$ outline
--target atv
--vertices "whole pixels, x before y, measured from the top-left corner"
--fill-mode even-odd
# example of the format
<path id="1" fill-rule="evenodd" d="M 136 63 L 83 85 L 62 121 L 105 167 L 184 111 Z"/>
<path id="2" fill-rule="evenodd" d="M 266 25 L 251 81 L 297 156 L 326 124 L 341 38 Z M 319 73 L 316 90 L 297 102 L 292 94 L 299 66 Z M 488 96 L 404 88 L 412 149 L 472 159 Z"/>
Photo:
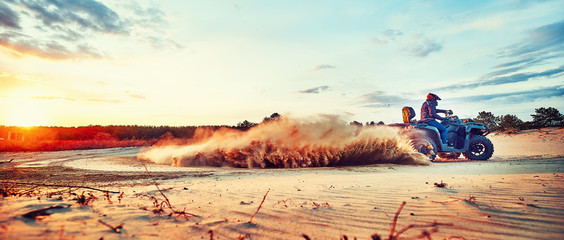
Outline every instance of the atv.
<path id="1" fill-rule="evenodd" d="M 412 107 L 405 107 L 402 109 L 403 117 L 403 124 L 396 124 L 396 126 L 400 126 L 404 128 L 402 132 L 408 135 L 413 142 L 414 148 L 419 152 L 429 157 L 430 161 L 434 161 L 437 156 L 447 159 L 458 159 L 462 153 L 467 159 L 474 160 L 487 160 L 491 158 L 494 150 L 493 144 L 486 137 L 490 132 L 489 128 L 483 124 L 475 122 L 471 119 L 460 119 L 449 111 L 446 115 L 446 120 L 441 121 L 441 124 L 446 127 L 448 131 L 447 138 L 447 144 L 442 144 L 440 133 L 437 128 L 430 125 L 423 121 L 414 121 L 415 113 Z"/>

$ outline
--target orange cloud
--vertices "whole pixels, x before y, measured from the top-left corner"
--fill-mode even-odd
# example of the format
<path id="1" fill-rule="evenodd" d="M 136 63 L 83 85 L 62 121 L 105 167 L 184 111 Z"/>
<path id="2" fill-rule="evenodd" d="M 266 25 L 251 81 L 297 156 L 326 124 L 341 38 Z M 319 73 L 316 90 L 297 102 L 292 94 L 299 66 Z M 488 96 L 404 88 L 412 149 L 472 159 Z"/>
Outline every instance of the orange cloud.
<path id="1" fill-rule="evenodd" d="M 87 45 L 78 45 L 73 50 L 55 41 L 43 41 L 32 38 L 26 35 L 13 32 L 7 32 L 0 34 L 0 46 L 19 56 L 30 55 L 46 59 L 59 60 L 75 59 L 94 58 L 100 58 L 104 57 L 104 54 L 100 53 L 95 49 Z"/>

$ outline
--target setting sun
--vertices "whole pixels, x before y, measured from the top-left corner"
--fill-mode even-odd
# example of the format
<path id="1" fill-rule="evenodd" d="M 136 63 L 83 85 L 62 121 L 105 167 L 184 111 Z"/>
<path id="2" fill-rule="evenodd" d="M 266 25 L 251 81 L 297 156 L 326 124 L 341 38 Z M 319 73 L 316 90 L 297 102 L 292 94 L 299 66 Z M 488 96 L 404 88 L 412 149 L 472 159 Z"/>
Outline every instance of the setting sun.
<path id="1" fill-rule="evenodd" d="M 20 126 L 24 127 L 31 126 L 36 126 L 47 125 L 46 116 L 44 111 L 36 101 L 28 100 L 22 100 L 8 109 L 7 108 L 6 117 L 6 125 L 11 126 Z"/>

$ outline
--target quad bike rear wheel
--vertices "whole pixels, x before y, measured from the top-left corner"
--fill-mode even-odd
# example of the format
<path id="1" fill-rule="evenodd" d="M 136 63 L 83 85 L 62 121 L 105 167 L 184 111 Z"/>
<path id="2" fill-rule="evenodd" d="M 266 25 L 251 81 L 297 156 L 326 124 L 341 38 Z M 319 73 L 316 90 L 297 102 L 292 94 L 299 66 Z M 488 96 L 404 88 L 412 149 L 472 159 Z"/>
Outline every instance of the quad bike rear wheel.
<path id="1" fill-rule="evenodd" d="M 414 148 L 419 152 L 427 156 L 432 161 L 434 161 L 436 157 L 437 153 L 437 148 L 434 142 L 429 140 L 430 139 L 419 139 L 414 141 Z"/>
<path id="2" fill-rule="evenodd" d="M 447 159 L 458 159 L 460 157 L 461 153 L 459 152 L 439 152 L 438 155 L 440 158 Z"/>
<path id="3" fill-rule="evenodd" d="M 463 153 L 465 157 L 471 160 L 488 160 L 493 155 L 494 147 L 490 140 L 488 139 L 484 136 L 478 135 L 473 135 L 469 140 L 469 149 L 464 153 Z"/>

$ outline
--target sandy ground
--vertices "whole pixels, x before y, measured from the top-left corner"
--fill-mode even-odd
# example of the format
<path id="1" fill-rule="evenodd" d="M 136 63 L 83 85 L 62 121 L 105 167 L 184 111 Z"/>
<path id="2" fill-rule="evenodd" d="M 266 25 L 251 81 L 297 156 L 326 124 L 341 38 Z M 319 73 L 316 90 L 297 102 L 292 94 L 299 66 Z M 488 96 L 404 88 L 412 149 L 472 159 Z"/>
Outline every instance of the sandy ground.
<path id="1" fill-rule="evenodd" d="M 426 166 L 395 165 L 389 164 L 365 166 L 285 169 L 183 168 L 141 162 L 135 159 L 140 148 L 128 148 L 40 153 L 0 153 L 0 204 L 0 239 L 308 239 L 369 239 L 376 234 L 387 240 L 391 232 L 400 239 L 415 239 L 428 237 L 432 239 L 564 239 L 564 134 L 562 129 L 546 129 L 542 132 L 531 131 L 508 135 L 500 134 L 488 136 L 495 145 L 494 157 L 488 161 L 468 161 L 461 158 L 455 161 L 436 162 Z"/>
<path id="2" fill-rule="evenodd" d="M 500 159 L 531 158 L 545 158 L 564 157 L 564 128 L 560 129 L 552 129 L 530 130 L 509 134 L 504 133 L 492 134 L 488 136 L 494 144 L 495 150 L 493 160 Z"/>

